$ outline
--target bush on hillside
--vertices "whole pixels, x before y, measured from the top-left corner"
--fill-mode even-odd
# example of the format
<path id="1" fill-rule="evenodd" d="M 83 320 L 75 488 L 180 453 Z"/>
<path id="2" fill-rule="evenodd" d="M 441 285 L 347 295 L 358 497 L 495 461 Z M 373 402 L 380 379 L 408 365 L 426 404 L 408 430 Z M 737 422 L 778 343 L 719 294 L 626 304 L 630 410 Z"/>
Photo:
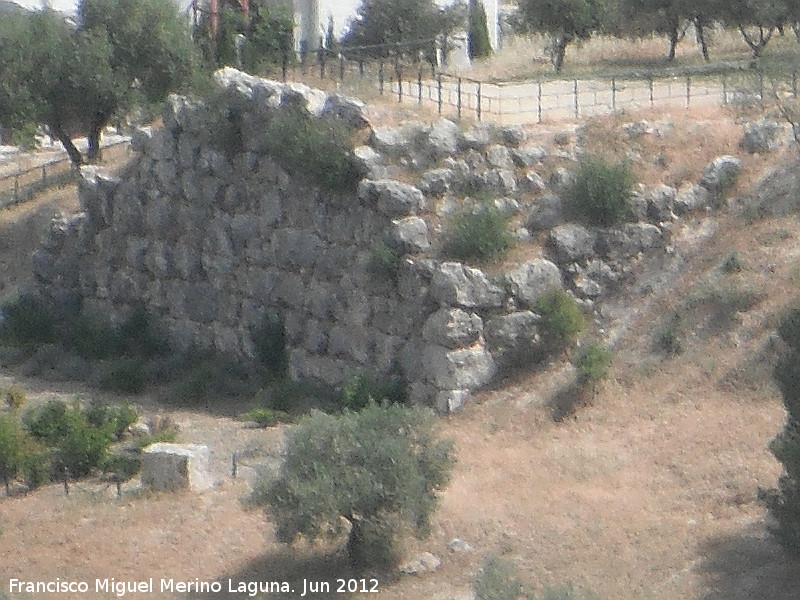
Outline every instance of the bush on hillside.
<path id="1" fill-rule="evenodd" d="M 453 463 L 452 443 L 438 439 L 435 432 L 436 420 L 431 410 L 418 407 L 371 404 L 358 413 L 348 412 L 338 415 L 315 413 L 301 421 L 289 434 L 285 461 L 276 480 L 262 482 L 251 500 L 267 507 L 277 527 L 277 538 L 288 543 L 301 535 L 310 540 L 347 534 L 347 549 L 354 568 L 393 569 L 397 564 L 396 539 L 406 527 L 422 535 L 428 533 L 430 518 L 435 508 L 438 490 L 447 483 Z"/>
<path id="2" fill-rule="evenodd" d="M 508 219 L 489 202 L 484 202 L 474 208 L 457 213 L 451 217 L 445 227 L 444 237 L 441 250 L 444 257 L 470 262 L 483 263 L 504 257 L 513 246 L 513 239 L 507 229 Z"/>
<path id="3" fill-rule="evenodd" d="M 581 161 L 575 174 L 575 181 L 566 191 L 564 201 L 565 212 L 567 217 L 593 226 L 608 227 L 617 225 L 625 221 L 631 213 L 630 200 L 635 180 L 629 166 L 625 163 L 612 164 L 599 157 L 587 157 Z"/>
<path id="4" fill-rule="evenodd" d="M 542 318 L 540 326 L 543 344 L 548 351 L 555 353 L 565 349 L 576 341 L 578 336 L 583 330 L 585 326 L 585 321 L 579 305 L 576 299 L 562 289 L 556 289 L 541 296 L 536 300 L 534 309 Z"/>

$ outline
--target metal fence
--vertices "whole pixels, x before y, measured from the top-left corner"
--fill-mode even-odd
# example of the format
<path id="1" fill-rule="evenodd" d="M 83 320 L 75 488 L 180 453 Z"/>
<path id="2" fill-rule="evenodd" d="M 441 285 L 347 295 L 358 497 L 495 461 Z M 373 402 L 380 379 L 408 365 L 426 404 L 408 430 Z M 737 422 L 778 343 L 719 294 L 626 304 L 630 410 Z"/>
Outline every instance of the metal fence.
<path id="1" fill-rule="evenodd" d="M 430 64 L 420 61 L 411 63 L 398 59 L 354 60 L 342 54 L 335 55 L 321 49 L 306 63 L 288 65 L 271 76 L 301 81 L 327 89 L 333 88 L 367 99 L 377 95 L 431 108 L 440 114 L 504 123 L 540 123 L 550 120 L 573 119 L 625 110 L 677 108 L 759 102 L 772 96 L 775 91 L 797 97 L 797 71 L 783 73 L 777 79 L 758 70 L 744 67 L 729 68 L 721 72 L 672 75 L 658 74 L 634 76 L 626 75 L 566 80 L 535 80 L 511 82 L 484 81 L 439 71 Z"/>
<path id="2" fill-rule="evenodd" d="M 4 175 L 0 173 L 0 208 L 5 208 L 19 204 L 29 200 L 42 191 L 57 186 L 64 185 L 75 180 L 77 171 L 68 157 L 63 157 L 52 160 L 23 169 L 17 169 L 10 173 Z M 104 150 L 113 149 L 129 143 L 128 140 L 121 140 L 105 146 Z"/>

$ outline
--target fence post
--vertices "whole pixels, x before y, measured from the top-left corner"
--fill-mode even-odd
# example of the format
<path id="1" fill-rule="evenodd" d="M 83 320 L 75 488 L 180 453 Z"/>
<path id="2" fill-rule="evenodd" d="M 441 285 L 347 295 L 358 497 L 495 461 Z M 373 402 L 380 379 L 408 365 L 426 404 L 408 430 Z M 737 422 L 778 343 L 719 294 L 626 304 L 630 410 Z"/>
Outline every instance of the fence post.
<path id="1" fill-rule="evenodd" d="M 723 106 L 728 104 L 728 100 L 727 95 L 728 97 L 727 86 L 727 74 L 723 74 L 722 79 L 722 102 Z"/>
<path id="2" fill-rule="evenodd" d="M 440 72 L 437 77 L 438 99 L 438 112 L 441 116 L 442 112 L 442 104 L 443 100 L 442 95 L 442 75 Z"/>
<path id="3" fill-rule="evenodd" d="M 461 119 L 462 109 L 462 96 L 461 92 L 462 84 L 462 78 L 458 76 L 457 81 L 457 115 L 459 120 Z"/>
<path id="4" fill-rule="evenodd" d="M 537 104 L 537 121 L 540 125 L 542 122 L 542 111 L 543 113 L 542 104 L 542 85 L 541 81 L 538 81 Z"/>
<path id="5" fill-rule="evenodd" d="M 384 95 L 384 64 L 382 59 L 379 64 L 378 78 L 379 84 L 379 91 L 380 95 Z"/>
<path id="6" fill-rule="evenodd" d="M 649 89 L 649 94 L 650 106 L 652 110 L 654 107 L 654 83 L 653 78 L 651 75 L 648 79 Z"/>
<path id="7" fill-rule="evenodd" d="M 482 113 L 482 83 L 479 81 L 477 84 L 477 103 L 476 107 L 477 117 L 478 121 L 481 121 Z"/>
<path id="8" fill-rule="evenodd" d="M 687 110 L 690 106 L 691 90 L 691 76 L 687 75 L 686 80 L 686 106 Z"/>
<path id="9" fill-rule="evenodd" d="M 339 68 L 340 82 L 343 82 L 345 73 L 345 60 L 344 55 L 340 53 L 339 56 Z"/>
<path id="10" fill-rule="evenodd" d="M 763 101 L 764 97 L 764 76 L 763 71 L 759 69 L 758 75 L 759 77 L 759 95 L 761 100 Z"/>
<path id="11" fill-rule="evenodd" d="M 402 78 L 402 73 L 401 68 L 398 61 L 396 65 L 395 70 L 397 78 L 398 90 L 398 102 L 402 102 L 403 93 L 402 86 L 403 85 Z"/>
<path id="12" fill-rule="evenodd" d="M 612 111 L 616 111 L 616 78 L 614 77 L 613 76 L 611 81 L 612 87 Z"/>
<path id="13" fill-rule="evenodd" d="M 574 81 L 574 86 L 573 90 L 574 96 L 574 106 L 575 118 L 579 118 L 579 106 L 578 85 L 578 81 L 576 78 Z"/>
<path id="14" fill-rule="evenodd" d="M 18 194 L 19 196 L 19 176 L 20 175 L 16 174 L 14 180 L 14 191 L 13 195 L 14 203 L 17 203 L 19 199 Z"/>
<path id="15" fill-rule="evenodd" d="M 46 184 L 47 178 L 46 169 L 46 165 L 42 165 L 42 183 L 43 185 Z"/>
<path id="16" fill-rule="evenodd" d="M 422 68 L 421 65 L 418 69 L 418 75 L 417 79 L 418 89 L 418 102 L 421 106 L 423 98 L 422 87 Z"/>

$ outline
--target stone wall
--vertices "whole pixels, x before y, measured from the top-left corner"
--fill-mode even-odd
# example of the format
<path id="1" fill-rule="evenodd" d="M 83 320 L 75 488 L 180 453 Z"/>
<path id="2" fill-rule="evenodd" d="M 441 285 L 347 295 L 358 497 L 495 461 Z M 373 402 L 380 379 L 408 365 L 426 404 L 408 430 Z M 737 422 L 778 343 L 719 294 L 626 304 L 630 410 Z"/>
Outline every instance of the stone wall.
<path id="1" fill-rule="evenodd" d="M 89 315 L 117 321 L 143 303 L 176 347 L 212 347 L 224 353 L 254 356 L 254 335 L 267 311 L 278 312 L 284 320 L 292 376 L 338 386 L 365 367 L 383 375 L 402 375 L 408 382 L 411 399 L 447 411 L 458 410 L 471 391 L 486 384 L 507 364 L 531 354 L 538 343 L 535 299 L 544 292 L 566 285 L 588 305 L 628 275 L 627 259 L 667 244 L 662 228 L 642 221 L 617 230 L 591 230 L 563 222 L 557 190 L 572 175 L 562 168 L 553 172 L 548 185 L 536 171 L 547 153 L 543 148 L 526 146 L 524 130 L 477 124 L 463 131 L 451 121 L 371 128 L 360 101 L 298 85 L 262 80 L 228 68 L 214 74 L 218 85 L 229 90 L 242 112 L 241 149 L 229 154 L 213 149 L 199 103 L 174 95 L 166 102 L 161 129 L 139 131 L 131 142 L 139 157 L 119 180 L 85 167 L 79 189 L 82 212 L 56 221 L 34 257 L 35 293 L 56 306 L 79 307 Z M 353 151 L 366 175 L 352 194 L 319 190 L 302 173 L 292 176 L 264 151 L 265 124 L 287 106 L 305 108 L 313 119 L 344 119 L 366 142 Z M 436 257 L 442 220 L 469 201 L 477 188 L 494 198 L 495 207 L 517 218 L 516 238 L 528 242 L 541 231 L 547 240 L 548 253 L 490 275 L 480 269 Z M 676 190 L 656 189 L 639 194 L 640 219 L 663 220 L 677 210 Z M 370 271 L 372 250 L 383 243 L 402 255 L 396 275 L 380 278 Z"/>

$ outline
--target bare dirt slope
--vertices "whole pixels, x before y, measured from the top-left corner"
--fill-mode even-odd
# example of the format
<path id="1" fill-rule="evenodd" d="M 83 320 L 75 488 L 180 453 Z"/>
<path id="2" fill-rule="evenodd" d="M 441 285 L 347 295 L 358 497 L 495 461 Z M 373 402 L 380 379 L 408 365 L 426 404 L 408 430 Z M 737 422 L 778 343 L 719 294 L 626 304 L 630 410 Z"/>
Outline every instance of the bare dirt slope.
<path id="1" fill-rule="evenodd" d="M 674 236 L 684 240 L 667 276 L 655 276 L 607 304 L 609 335 L 615 340 L 616 358 L 612 377 L 589 406 L 581 407 L 561 422 L 554 422 L 546 393 L 562 364 L 537 374 L 518 377 L 498 389 L 482 393 L 462 414 L 442 420 L 443 433 L 455 439 L 459 459 L 452 481 L 442 496 L 432 537 L 409 545 L 409 550 L 430 550 L 444 562 L 436 573 L 381 582 L 381 597 L 392 600 L 465 598 L 484 557 L 491 552 L 513 562 L 531 588 L 570 582 L 608 599 L 795 600 L 797 563 L 787 560 L 766 533 L 766 512 L 756 499 L 758 488 L 774 486 L 781 469 L 766 447 L 783 423 L 784 412 L 769 375 L 776 351 L 770 336 L 778 313 L 800 292 L 800 220 L 795 216 L 754 221 L 723 213 L 688 220 L 675 227 Z M 202 495 L 142 493 L 130 486 L 120 501 L 110 488 L 94 481 L 76 485 L 68 498 L 57 485 L 27 495 L 0 499 L 0 598 L 10 579 L 89 581 L 104 577 L 129 580 L 172 578 L 188 581 L 291 580 L 297 592 L 274 597 L 297 597 L 303 578 L 332 580 L 347 573 L 340 557 L 301 547 L 293 555 L 274 540 L 270 524 L 261 512 L 247 510 L 239 500 L 250 490 L 248 476 L 232 480 L 228 472 L 230 453 L 256 446 L 276 448 L 281 433 L 246 429 L 237 421 L 207 413 L 159 408 L 152 398 L 132 398 L 143 410 L 170 413 L 181 426 L 182 440 L 210 444 L 218 487 Z M 711 131 L 722 148 L 670 148 L 665 140 L 652 141 L 668 163 L 695 176 L 711 155 L 734 151 L 738 129 L 726 121 Z M 2 384 L 19 381 L 36 401 L 55 395 L 87 398 L 98 393 L 76 385 L 68 387 L 24 378 L 6 369 Z M 668 356 L 657 349 L 658 335 L 676 312 L 684 314 L 681 355 Z M 32 236 L 8 225 L 19 243 L 0 244 L 0 258 L 15 266 L 25 258 L 23 241 Z M 722 290 L 716 299 L 750 294 L 742 311 L 690 299 L 709 298 L 708 289 Z M 750 158 L 744 184 L 757 176 L 772 158 Z M 733 250 L 739 254 L 742 272 L 726 274 L 719 267 Z M 457 536 L 475 547 L 468 553 L 450 553 L 446 544 Z M 194 598 L 197 594 L 156 593 L 129 597 Z M 1 278 L 10 286 L 23 275 L 3 268 Z M 17 223 L 27 228 L 29 214 L 19 213 Z M 112 598 L 111 594 L 89 594 L 89 598 Z M 316 597 L 345 597 L 331 592 Z"/>

